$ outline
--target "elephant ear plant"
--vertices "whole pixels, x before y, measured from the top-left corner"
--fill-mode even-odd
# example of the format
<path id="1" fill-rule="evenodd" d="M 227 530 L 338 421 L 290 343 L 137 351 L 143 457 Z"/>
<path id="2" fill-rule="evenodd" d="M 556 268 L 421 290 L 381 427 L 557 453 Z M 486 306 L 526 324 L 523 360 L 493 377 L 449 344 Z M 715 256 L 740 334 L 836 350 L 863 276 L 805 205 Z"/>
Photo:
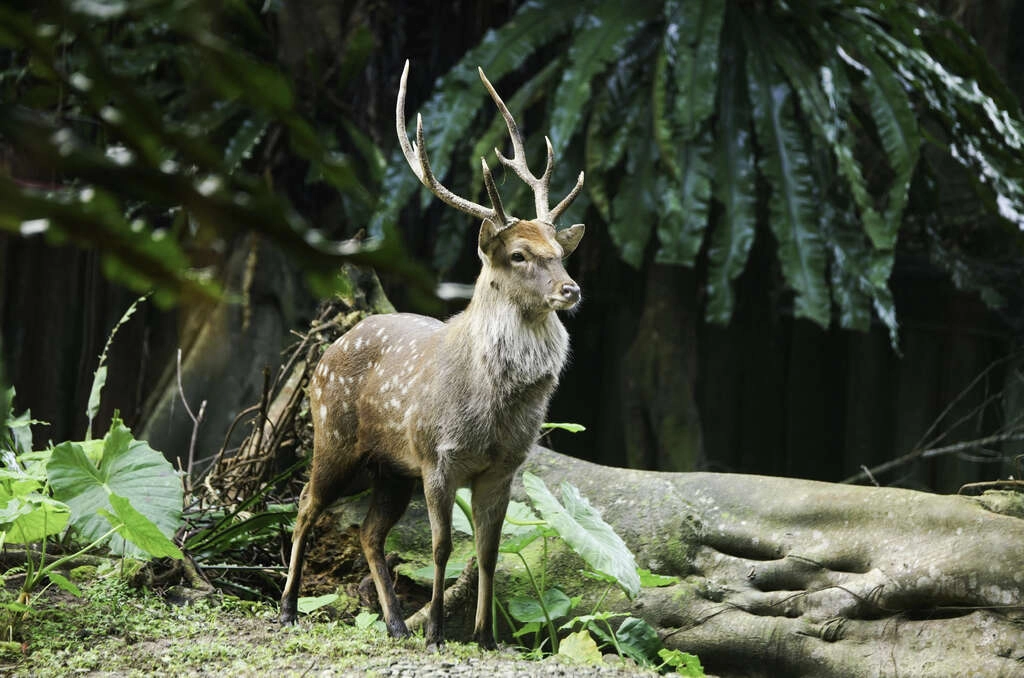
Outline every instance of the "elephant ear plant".
<path id="1" fill-rule="evenodd" d="M 17 599 L 1 605 L 13 615 L 26 612 L 34 590 L 53 584 L 77 596 L 81 591 L 58 571 L 82 554 L 106 546 L 112 554 L 139 558 L 158 557 L 182 558 L 182 553 L 171 539 L 181 524 L 182 488 L 177 474 L 165 457 L 144 442 L 136 440 L 115 412 L 110 428 L 103 438 L 64 443 L 33 452 L 31 426 L 44 423 L 32 419 L 29 412 L 14 416 L 14 388 L 3 389 L 0 413 L 0 544 L 24 545 L 24 563 L 8 570 L 3 576 L 24 575 Z M 58 558 L 46 556 L 52 539 L 60 539 L 64 555 Z M 96 381 L 105 381 L 106 370 L 97 370 Z M 98 393 L 103 383 L 93 385 L 92 393 Z"/>
<path id="2" fill-rule="evenodd" d="M 659 587 L 676 583 L 678 578 L 657 575 L 638 567 L 633 554 L 621 538 L 573 484 L 563 481 L 557 497 L 535 474 L 523 472 L 522 485 L 533 507 L 514 501 L 510 502 L 502 530 L 503 540 L 499 547 L 500 554 L 517 558 L 523 569 L 529 589 L 502 601 L 495 599 L 496 606 L 529 656 L 559 654 L 577 662 L 602 663 L 602 652 L 611 651 L 634 660 L 641 666 L 659 670 L 670 670 L 685 676 L 704 676 L 703 670 L 697 656 L 677 651 L 667 651 L 657 633 L 646 621 L 621 613 L 613 613 L 602 609 L 609 593 L 618 587 L 628 598 L 634 598 L 642 588 Z M 549 540 L 560 540 L 582 560 L 581 574 L 587 578 L 606 583 L 607 587 L 588 613 L 574 614 L 582 603 L 582 597 L 570 597 L 557 582 L 549 582 Z M 453 519 L 454 528 L 469 535 L 474 531 L 469 490 L 460 490 Z M 410 574 L 430 577 L 430 567 Z M 457 563 L 448 574 L 455 576 L 462 563 Z M 544 425 L 548 428 L 567 428 L 563 425 Z M 539 559 L 535 551 L 540 542 Z"/>

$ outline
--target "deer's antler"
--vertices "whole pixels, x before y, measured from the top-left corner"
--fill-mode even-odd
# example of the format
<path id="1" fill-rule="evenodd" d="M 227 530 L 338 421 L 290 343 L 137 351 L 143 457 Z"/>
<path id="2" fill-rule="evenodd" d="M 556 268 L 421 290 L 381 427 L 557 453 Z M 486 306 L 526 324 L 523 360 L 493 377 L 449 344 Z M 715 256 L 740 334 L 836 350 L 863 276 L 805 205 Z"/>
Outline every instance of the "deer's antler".
<path id="1" fill-rule="evenodd" d="M 410 143 L 406 127 L 405 102 L 409 64 L 407 59 L 402 73 L 396 109 L 396 129 L 403 154 L 417 178 L 445 203 L 478 218 L 489 220 L 501 229 L 513 223 L 517 220 L 506 214 L 486 160 L 481 158 L 483 178 L 492 207 L 487 207 L 458 196 L 443 185 L 432 172 L 426 150 L 421 116 L 417 114 L 416 144 Z M 584 180 L 584 173 L 580 172 L 576 185 L 566 197 L 551 210 L 548 204 L 549 186 L 554 160 L 553 148 L 549 139 L 545 137 L 547 149 L 547 163 L 545 171 L 539 178 L 532 174 L 526 163 L 523 138 L 510 112 L 485 75 L 482 69 L 478 68 L 480 77 L 506 122 L 513 145 L 513 156 L 510 160 L 495 148 L 495 152 L 501 163 L 513 170 L 533 191 L 538 220 L 553 223 L 581 191 Z"/>
<path id="2" fill-rule="evenodd" d="M 545 135 L 547 154 L 546 166 L 542 175 L 538 178 L 530 170 L 526 161 L 523 138 L 516 122 L 505 104 L 483 72 L 482 68 L 478 67 L 478 73 L 483 83 L 503 117 L 509 132 L 513 149 L 513 158 L 508 158 L 495 148 L 495 153 L 501 163 L 513 170 L 522 181 L 531 187 L 534 194 L 535 204 L 538 220 L 553 223 L 577 196 L 582 189 L 584 181 L 584 174 L 581 170 L 576 184 L 572 191 L 553 209 L 549 209 L 549 187 L 554 161 L 554 153 L 550 139 Z"/>
<path id="3" fill-rule="evenodd" d="M 418 179 L 446 204 L 476 217 L 489 220 L 502 228 L 510 222 L 504 211 L 495 185 L 488 166 L 483 161 L 483 174 L 488 194 L 493 205 L 489 208 L 458 196 L 443 185 L 434 175 L 427 155 L 421 115 L 417 114 L 416 145 L 412 145 L 409 140 L 405 120 L 405 102 L 409 64 L 407 59 L 402 73 L 396 109 L 396 130 L 403 153 L 409 165 Z"/>

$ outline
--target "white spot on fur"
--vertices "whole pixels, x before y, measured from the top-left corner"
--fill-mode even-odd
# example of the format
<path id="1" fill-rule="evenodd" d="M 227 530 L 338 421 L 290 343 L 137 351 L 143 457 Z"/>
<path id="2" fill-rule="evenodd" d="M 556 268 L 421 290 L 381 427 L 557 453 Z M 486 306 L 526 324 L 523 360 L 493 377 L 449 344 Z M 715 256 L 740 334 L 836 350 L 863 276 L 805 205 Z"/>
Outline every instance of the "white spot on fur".
<path id="1" fill-rule="evenodd" d="M 331 434 L 333 438 L 337 439 L 340 438 L 340 431 L 336 429 L 334 429 Z"/>
<path id="2" fill-rule="evenodd" d="M 321 405 L 319 409 L 319 416 L 322 422 L 326 421 L 326 417 L 327 411 L 326 405 Z"/>
<path id="3" fill-rule="evenodd" d="M 396 409 L 400 407 L 401 405 L 400 401 L 396 398 L 392 398 L 389 402 L 390 407 L 391 407 Z"/>
<path id="4" fill-rule="evenodd" d="M 319 386 L 315 388 L 315 395 L 318 400 L 322 395 L 322 390 Z"/>
<path id="5" fill-rule="evenodd" d="M 363 341 L 362 337 L 358 337 L 355 344 L 355 349 L 358 350 L 360 349 L 363 343 Z"/>

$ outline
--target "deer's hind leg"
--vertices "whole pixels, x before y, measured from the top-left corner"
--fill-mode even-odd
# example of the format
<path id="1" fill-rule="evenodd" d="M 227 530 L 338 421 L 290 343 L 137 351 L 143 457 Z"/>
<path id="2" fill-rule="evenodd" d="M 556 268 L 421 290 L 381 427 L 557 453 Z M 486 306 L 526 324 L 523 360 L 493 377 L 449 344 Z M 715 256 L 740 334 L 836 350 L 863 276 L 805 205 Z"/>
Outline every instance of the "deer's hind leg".
<path id="1" fill-rule="evenodd" d="M 297 613 L 297 604 L 307 540 L 311 529 L 322 512 L 341 496 L 352 477 L 362 464 L 357 457 L 343 453 L 336 445 L 329 447 L 318 431 L 314 444 L 314 454 L 310 477 L 300 496 L 298 513 L 293 534 L 287 581 L 282 595 L 279 620 L 281 624 L 294 624 Z M 322 463 L 329 457 L 331 463 Z"/>
<path id="2" fill-rule="evenodd" d="M 369 510 L 360 530 L 361 544 L 370 569 L 389 634 L 393 637 L 404 637 L 409 635 L 389 570 L 385 560 L 384 542 L 391 529 L 404 513 L 409 503 L 415 480 L 396 473 L 384 471 L 375 474 Z"/>

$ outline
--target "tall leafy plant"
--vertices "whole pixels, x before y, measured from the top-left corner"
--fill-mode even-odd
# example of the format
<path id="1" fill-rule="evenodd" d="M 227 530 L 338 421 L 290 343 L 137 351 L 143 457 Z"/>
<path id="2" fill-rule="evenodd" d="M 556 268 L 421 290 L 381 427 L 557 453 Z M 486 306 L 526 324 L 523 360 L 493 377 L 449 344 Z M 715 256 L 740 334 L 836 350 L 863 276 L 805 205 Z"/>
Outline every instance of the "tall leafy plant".
<path id="1" fill-rule="evenodd" d="M 192 1 L 79 2 L 60 0 L 19 8 L 19 4 L 0 6 L 0 145 L 19 161 L 0 173 L 0 230 L 97 249 L 106 275 L 139 292 L 154 290 L 156 303 L 169 304 L 184 296 L 217 296 L 221 290 L 209 263 L 225 250 L 231 237 L 248 231 L 259 234 L 301 263 L 310 284 L 321 293 L 337 285 L 337 269 L 344 260 L 400 273 L 419 291 L 433 288 L 430 276 L 405 255 L 395 237 L 362 244 L 331 239 L 332 234 L 354 233 L 370 211 L 384 162 L 379 150 L 342 110 L 331 111 L 330 125 L 312 120 L 278 58 L 273 32 L 282 5 L 252 1 L 221 4 Z M 334 223 L 315 222 L 295 205 L 307 192 L 324 189 L 339 204 Z M 349 73 L 367 58 L 367 32 L 353 29 L 331 72 Z M 344 76 L 332 80 L 343 88 Z"/>
<path id="2" fill-rule="evenodd" d="M 888 329 L 895 345 L 898 325 L 889 281 L 912 199 L 959 165 L 1003 239 L 1017 240 L 1024 219 L 1021 109 L 970 38 L 951 21 L 918 4 L 860 0 L 795 0 L 783 3 L 662 0 L 591 0 L 570 5 L 552 0 L 530 0 L 506 24 L 488 33 L 439 83 L 420 111 L 446 134 L 427 139 L 436 174 L 470 194 L 480 189 L 478 156 L 489 149 L 481 142 L 471 152 L 461 144 L 486 98 L 471 81 L 479 64 L 494 81 L 516 73 L 502 88 L 520 106 L 541 103 L 539 126 L 549 130 L 557 155 L 567 157 L 554 179 L 568 185 L 577 158 L 587 169 L 587 194 L 626 262 L 638 268 L 649 260 L 705 270 L 707 321 L 728 323 L 735 305 L 733 283 L 746 266 L 755 240 L 770 235 L 785 285 L 791 290 L 794 314 L 827 328 L 834 320 L 844 328 L 866 329 L 875 315 Z M 396 154 L 390 166 L 373 226 L 382 234 L 419 185 Z M 930 209 L 920 229 L 934 259 L 949 268 L 956 283 L 968 283 L 942 234 L 934 228 L 935 210 Z M 521 72 L 532 56 L 544 54 L 545 67 Z M 495 119 L 485 138 L 494 144 Z M 449 257 L 439 244 L 439 264 Z M 985 300 L 998 301 L 989 289 Z"/>

